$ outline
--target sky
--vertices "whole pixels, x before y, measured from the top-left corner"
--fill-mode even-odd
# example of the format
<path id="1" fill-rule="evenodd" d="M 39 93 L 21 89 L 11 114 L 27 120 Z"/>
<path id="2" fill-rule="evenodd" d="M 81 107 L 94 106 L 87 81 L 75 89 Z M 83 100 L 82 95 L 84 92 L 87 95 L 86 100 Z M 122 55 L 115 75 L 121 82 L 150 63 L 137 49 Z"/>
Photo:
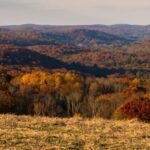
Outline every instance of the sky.
<path id="1" fill-rule="evenodd" d="M 150 0 L 0 0 L 0 25 L 29 24 L 38 24 L 61 25 L 75 25 L 96 24 L 135 24 L 146 25 L 150 24 Z"/>

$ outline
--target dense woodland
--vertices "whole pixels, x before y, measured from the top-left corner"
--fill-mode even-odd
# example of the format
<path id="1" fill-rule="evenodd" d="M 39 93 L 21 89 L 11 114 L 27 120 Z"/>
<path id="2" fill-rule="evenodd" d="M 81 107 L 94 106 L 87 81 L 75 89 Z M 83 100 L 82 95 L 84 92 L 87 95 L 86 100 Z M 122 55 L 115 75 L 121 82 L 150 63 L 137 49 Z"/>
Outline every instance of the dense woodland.
<path id="1" fill-rule="evenodd" d="M 27 25 L 23 25 L 21 26 L 14 26 L 0 27 L 0 113 L 14 113 L 20 115 L 24 114 L 35 115 L 41 115 L 63 117 L 69 117 L 77 115 L 84 117 L 102 117 L 108 119 L 115 118 L 113 119 L 137 118 L 146 121 L 150 121 L 150 36 L 150 26 L 131 26 L 127 25 L 105 26 L 69 26 L 67 27 Z"/>
<path id="2" fill-rule="evenodd" d="M 80 115 L 84 117 L 101 117 L 109 119 L 114 118 L 119 119 L 137 117 L 143 120 L 150 120 L 149 112 L 150 108 L 150 80 L 137 78 L 132 79 L 126 78 L 99 78 L 83 76 L 77 73 L 68 71 L 66 72 L 37 72 L 29 73 L 22 75 L 14 77 L 7 75 L 2 75 L 0 78 L 0 112 L 3 113 L 29 114 L 32 115 L 43 115 L 64 117 L 68 117 L 76 115 Z"/>

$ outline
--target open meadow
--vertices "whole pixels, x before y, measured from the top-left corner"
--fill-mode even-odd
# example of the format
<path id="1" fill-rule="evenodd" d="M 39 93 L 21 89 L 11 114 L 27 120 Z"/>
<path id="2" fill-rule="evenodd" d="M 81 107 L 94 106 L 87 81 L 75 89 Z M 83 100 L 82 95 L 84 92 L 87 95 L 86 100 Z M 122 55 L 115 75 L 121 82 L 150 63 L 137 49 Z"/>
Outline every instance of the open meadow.
<path id="1" fill-rule="evenodd" d="M 24 116 L 8 115 L 0 115 L 0 149 L 23 150 L 29 150 L 33 149 L 34 150 L 64 150 L 68 149 L 73 150 L 106 150 L 104 149 L 119 150 L 129 149 L 150 150 L 150 124 L 148 123 L 140 122 L 136 119 L 132 120 L 124 120 L 120 121 L 99 119 L 84 119 L 77 116 L 73 118 L 57 118 Z"/>

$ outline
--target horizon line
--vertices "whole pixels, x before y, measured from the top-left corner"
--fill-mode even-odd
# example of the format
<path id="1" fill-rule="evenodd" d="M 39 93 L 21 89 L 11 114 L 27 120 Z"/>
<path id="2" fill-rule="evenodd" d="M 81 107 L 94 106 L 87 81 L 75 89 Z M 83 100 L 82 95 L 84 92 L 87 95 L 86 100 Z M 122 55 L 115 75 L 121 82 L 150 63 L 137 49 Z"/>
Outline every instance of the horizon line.
<path id="1" fill-rule="evenodd" d="M 30 26 L 31 25 L 32 26 L 36 25 L 41 26 L 100 26 L 98 25 L 109 26 L 121 25 L 134 26 L 150 26 L 150 24 L 137 24 L 123 23 L 108 24 L 97 24 L 99 23 L 93 24 L 44 24 L 36 23 L 38 24 L 34 23 L 23 23 L 21 24 L 0 24 L 0 28 L 1 27 L 5 26 L 3 27 L 8 26 L 23 26 L 27 25 L 25 26 L 29 25 Z"/>

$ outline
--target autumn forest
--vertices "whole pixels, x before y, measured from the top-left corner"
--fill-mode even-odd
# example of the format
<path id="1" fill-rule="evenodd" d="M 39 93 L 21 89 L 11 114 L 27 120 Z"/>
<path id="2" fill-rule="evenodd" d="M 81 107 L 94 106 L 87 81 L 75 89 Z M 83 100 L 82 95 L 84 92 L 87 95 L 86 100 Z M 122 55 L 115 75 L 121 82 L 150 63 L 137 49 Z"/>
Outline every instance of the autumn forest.
<path id="1" fill-rule="evenodd" d="M 87 118 L 91 118 L 95 117 L 109 119 L 126 119 L 137 118 L 143 121 L 150 121 L 150 42 L 150 26 L 135 26 L 125 25 L 103 26 L 99 25 L 87 26 L 50 26 L 28 25 L 22 25 L 20 26 L 1 26 L 0 29 L 0 113 L 11 113 L 19 115 L 35 115 L 55 117 L 72 117 L 78 115 Z"/>

